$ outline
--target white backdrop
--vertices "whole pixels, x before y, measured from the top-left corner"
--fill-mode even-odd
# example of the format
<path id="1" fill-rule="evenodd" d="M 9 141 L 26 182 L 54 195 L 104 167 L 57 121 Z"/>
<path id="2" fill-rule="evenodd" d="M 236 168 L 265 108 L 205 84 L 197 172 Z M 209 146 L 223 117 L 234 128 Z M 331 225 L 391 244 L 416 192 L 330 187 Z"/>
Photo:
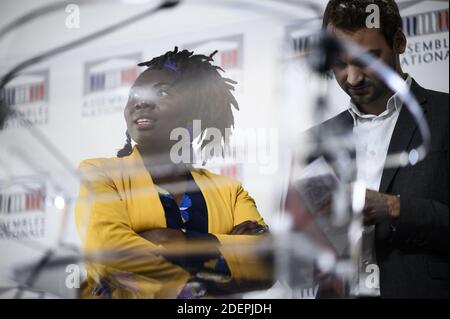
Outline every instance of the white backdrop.
<path id="1" fill-rule="evenodd" d="M 297 50 L 307 49 L 308 32 L 304 29 L 305 21 L 313 21 L 305 25 L 315 25 L 321 20 L 311 12 L 282 5 L 267 5 L 270 10 L 263 12 L 241 6 L 215 6 L 211 0 L 208 5 L 188 2 L 173 10 L 160 13 L 99 39 L 29 68 L 7 86 L 16 101 L 14 107 L 24 112 L 74 170 L 84 158 L 113 156 L 124 144 L 125 123 L 122 115 L 130 82 L 140 69 L 135 68 L 136 64 L 172 49 L 175 45 L 204 53 L 219 49 L 217 62 L 226 68 L 226 75 L 239 81 L 236 97 L 242 110 L 235 115 L 237 128 L 261 128 L 267 133 L 270 128 L 283 129 L 284 99 L 280 97 L 287 88 L 296 88 L 294 96 L 299 97 L 296 110 L 289 109 L 291 119 L 297 122 L 297 130 L 301 131 L 315 124 L 311 115 L 314 91 L 310 84 L 311 74 L 307 69 L 299 68 L 292 79 L 284 74 L 283 48 L 297 44 Z M 403 66 L 419 83 L 428 88 L 448 92 L 449 83 L 448 68 L 448 1 L 399 1 L 408 39 L 408 50 L 402 57 Z M 66 13 L 63 9 L 43 17 L 9 34 L 0 41 L 0 74 L 4 73 L 18 63 L 36 54 L 70 41 L 137 13 L 148 7 L 141 4 L 125 6 L 114 3 L 80 7 L 80 29 L 70 29 L 65 26 Z M 262 164 L 237 163 L 214 169 L 240 179 L 256 201 L 261 213 L 270 224 L 278 214 L 285 166 L 283 133 L 277 137 L 279 142 Z M 55 243 L 62 215 L 54 212 L 45 205 L 31 208 L 24 202 L 34 215 L 42 216 L 44 225 L 38 233 L 23 226 L 32 216 L 6 208 L 0 209 L 0 224 L 18 235 L 16 239 Z M 27 135 L 30 155 L 38 165 L 34 172 L 28 172 L 32 184 L 38 175 L 54 174 L 58 183 L 65 184 L 66 175 L 58 174 L 52 159 L 45 160 L 38 141 Z M 9 0 L 0 3 L 0 27 L 31 9 L 53 1 Z M 10 267 L 12 263 L 30 257 L 31 253 L 13 244 L 9 235 L 5 232 L 0 238 L 5 248 L 0 267 Z M 326 116 L 330 117 L 347 108 L 347 98 L 332 79 L 330 84 L 331 106 Z M 0 182 L 0 191 L 4 199 L 14 194 L 26 201 L 26 190 Z M 72 220 L 64 235 L 65 241 L 80 244 Z M 22 128 L 6 128 L 16 143 L 26 143 L 14 133 Z M 17 163 L 3 164 L 1 179 L 5 180 L 8 171 Z M 76 197 L 76 185 L 69 183 L 68 192 Z M 261 173 L 263 165 L 275 168 Z M 5 152 L 1 158 L 3 162 L 10 157 Z M 241 2 L 262 4 L 262 0 Z M 24 175 L 24 171 L 17 168 L 17 175 Z M 320 0 L 323 7 L 328 1 Z"/>

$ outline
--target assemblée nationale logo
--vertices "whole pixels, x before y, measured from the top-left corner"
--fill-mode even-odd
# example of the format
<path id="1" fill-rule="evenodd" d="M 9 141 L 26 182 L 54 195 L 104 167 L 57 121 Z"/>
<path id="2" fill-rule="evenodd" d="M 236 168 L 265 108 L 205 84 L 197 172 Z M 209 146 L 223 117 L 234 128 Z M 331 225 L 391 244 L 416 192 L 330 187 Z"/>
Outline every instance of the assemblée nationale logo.
<path id="1" fill-rule="evenodd" d="M 243 75 L 242 71 L 243 65 L 243 35 L 235 35 L 231 36 L 207 40 L 183 46 L 193 51 L 197 54 L 209 55 L 216 50 L 219 52 L 214 56 L 214 65 L 220 66 L 225 72 L 224 76 L 233 79 L 239 83 L 235 86 L 235 91 L 237 94 L 242 93 L 242 89 Z"/>
<path id="2" fill-rule="evenodd" d="M 84 75 L 84 95 L 82 107 L 82 117 L 90 117 L 123 112 L 128 96 L 128 91 L 138 75 L 137 64 L 141 55 L 135 54 L 126 56 L 109 58 L 86 63 Z"/>
<path id="3" fill-rule="evenodd" d="M 0 185 L 0 239 L 16 240 L 27 239 L 34 239 L 43 238 L 45 234 L 45 199 L 46 189 L 44 184 L 31 180 L 11 185 L 10 183 L 3 187 Z"/>
<path id="4" fill-rule="evenodd" d="M 447 9 L 430 12 L 420 13 L 413 15 L 403 17 L 403 29 L 406 35 L 410 37 L 432 34 L 446 32 L 448 32 L 449 28 L 449 10 Z"/>
<path id="5" fill-rule="evenodd" d="M 420 12 L 415 14 L 403 16 L 403 30 L 408 38 L 408 44 L 407 49 L 401 60 L 402 65 L 410 66 L 425 63 L 442 62 L 448 60 L 449 42 L 448 36 L 449 24 L 449 9 L 442 9 L 426 12 Z M 291 51 L 298 57 L 305 56 L 318 41 L 318 35 L 310 33 L 303 23 L 299 23 L 299 25 L 289 26 L 286 31 L 286 38 L 290 46 Z"/>
<path id="6" fill-rule="evenodd" d="M 410 66 L 448 61 L 449 53 L 449 40 L 448 36 L 449 26 L 449 9 L 436 10 L 429 12 L 423 12 L 405 16 L 403 18 L 403 29 L 408 39 L 407 49 L 401 60 L 402 66 Z"/>
<path id="7" fill-rule="evenodd" d="M 49 74 L 48 70 L 24 74 L 17 77 L 7 84 L 5 89 L 1 90 L 0 93 L 7 103 L 15 111 L 18 116 L 11 117 L 5 124 L 5 128 L 12 127 L 16 127 L 26 125 L 43 125 L 48 123 L 48 111 L 49 105 L 48 101 L 49 91 Z"/>
<path id="8" fill-rule="evenodd" d="M 290 44 L 290 49 L 294 54 L 295 56 L 300 57 L 304 56 L 310 52 L 312 47 L 317 44 L 320 38 L 318 34 L 311 34 L 311 29 L 306 28 L 302 25 L 298 26 L 294 25 L 295 26 L 288 26 L 286 29 L 286 42 Z"/>

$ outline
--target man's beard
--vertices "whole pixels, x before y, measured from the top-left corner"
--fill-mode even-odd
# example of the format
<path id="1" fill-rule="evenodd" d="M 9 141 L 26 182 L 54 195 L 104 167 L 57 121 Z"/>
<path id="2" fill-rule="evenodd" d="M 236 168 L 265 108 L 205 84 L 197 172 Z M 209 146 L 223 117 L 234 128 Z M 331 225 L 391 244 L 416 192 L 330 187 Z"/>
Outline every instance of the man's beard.
<path id="1" fill-rule="evenodd" d="M 355 87 L 362 87 L 366 86 L 370 89 L 370 93 L 365 95 L 359 95 L 351 94 L 350 90 L 351 86 L 347 84 L 347 93 L 351 98 L 356 105 L 361 104 L 366 104 L 364 105 L 370 104 L 375 102 L 379 99 L 391 93 L 392 93 L 388 86 L 384 82 L 383 80 L 377 78 L 366 80 Z M 387 66 L 396 71 L 396 65 L 394 56 L 388 63 L 387 61 Z"/>
<path id="2" fill-rule="evenodd" d="M 389 89 L 384 83 L 377 81 L 366 81 L 356 86 L 352 86 L 346 85 L 346 92 L 350 97 L 353 103 L 357 105 L 362 105 L 370 104 L 376 101 L 387 93 Z M 358 90 L 359 88 L 366 89 L 368 92 L 365 94 L 352 94 L 352 90 Z"/>

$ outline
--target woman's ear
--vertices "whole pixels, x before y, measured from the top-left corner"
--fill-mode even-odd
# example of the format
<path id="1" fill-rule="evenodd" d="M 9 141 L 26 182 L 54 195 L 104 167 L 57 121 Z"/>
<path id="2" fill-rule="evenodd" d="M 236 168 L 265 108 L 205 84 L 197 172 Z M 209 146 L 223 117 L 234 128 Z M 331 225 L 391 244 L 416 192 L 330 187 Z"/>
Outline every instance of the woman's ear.
<path id="1" fill-rule="evenodd" d="M 407 41 L 406 37 L 404 33 L 400 28 L 394 35 L 393 47 L 394 51 L 398 54 L 402 54 L 405 52 L 407 44 Z"/>

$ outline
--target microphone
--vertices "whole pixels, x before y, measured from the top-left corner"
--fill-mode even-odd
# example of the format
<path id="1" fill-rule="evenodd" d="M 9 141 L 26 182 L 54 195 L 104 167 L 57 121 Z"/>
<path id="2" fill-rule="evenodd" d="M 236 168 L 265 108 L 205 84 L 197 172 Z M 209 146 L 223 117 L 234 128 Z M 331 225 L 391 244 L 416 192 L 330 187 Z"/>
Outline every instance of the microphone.
<path id="1" fill-rule="evenodd" d="M 333 65 L 336 61 L 336 57 L 343 51 L 343 47 L 338 40 L 330 35 L 323 29 L 320 33 L 318 41 L 316 45 L 314 46 L 313 51 L 309 56 L 309 62 L 313 70 L 317 72 L 322 75 L 324 75 L 331 69 Z"/>
<path id="2" fill-rule="evenodd" d="M 172 8 L 178 5 L 182 1 L 178 0 L 169 0 L 167 1 L 162 4 L 161 4 L 159 8 L 161 9 L 165 9 Z"/>
<path id="3" fill-rule="evenodd" d="M 0 130 L 2 130 L 6 121 L 9 117 L 11 115 L 12 111 L 5 98 L 4 97 L 0 97 Z M 0 94 L 0 95 L 4 93 L 0 93 Z"/>

